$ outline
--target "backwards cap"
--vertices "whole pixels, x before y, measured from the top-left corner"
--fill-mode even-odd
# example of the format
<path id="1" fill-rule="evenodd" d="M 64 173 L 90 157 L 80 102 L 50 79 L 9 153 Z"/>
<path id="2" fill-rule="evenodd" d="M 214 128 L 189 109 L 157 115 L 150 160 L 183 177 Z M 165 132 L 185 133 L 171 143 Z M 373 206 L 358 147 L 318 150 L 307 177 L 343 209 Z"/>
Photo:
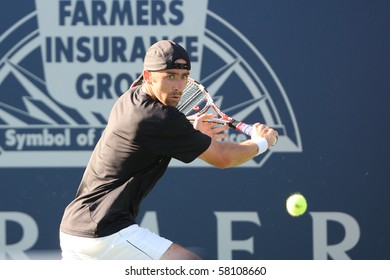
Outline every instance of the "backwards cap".
<path id="1" fill-rule="evenodd" d="M 191 70 L 191 63 L 188 54 L 184 48 L 178 44 L 173 41 L 169 40 L 161 40 L 149 47 L 146 53 L 144 60 L 144 69 L 150 71 L 157 71 L 171 69 L 182 69 Z M 142 73 L 132 85 L 133 87 L 140 82 L 143 78 Z M 179 59 L 184 59 L 187 63 L 175 63 Z"/>

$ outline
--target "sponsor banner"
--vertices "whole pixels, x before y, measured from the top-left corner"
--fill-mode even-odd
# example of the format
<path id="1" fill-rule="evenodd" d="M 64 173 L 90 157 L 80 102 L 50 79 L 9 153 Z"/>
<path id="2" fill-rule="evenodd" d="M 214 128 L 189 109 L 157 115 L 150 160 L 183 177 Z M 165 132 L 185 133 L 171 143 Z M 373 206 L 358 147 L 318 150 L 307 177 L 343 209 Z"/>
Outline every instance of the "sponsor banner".
<path id="1" fill-rule="evenodd" d="M 269 152 L 237 168 L 222 170 L 210 168 L 200 160 L 187 165 L 174 161 L 142 205 L 137 221 L 141 225 L 199 254 L 205 261 L 218 259 L 229 264 L 231 259 L 258 262 L 262 260 L 361 260 L 390 260 L 390 224 L 385 214 L 390 212 L 389 195 L 389 150 L 386 137 L 382 137 L 383 121 L 390 117 L 386 61 L 389 57 L 385 42 L 389 24 L 389 4 L 365 1 L 336 1 L 331 5 L 324 1 L 312 1 L 304 4 L 294 0 L 286 6 L 270 1 L 248 0 L 248 5 L 238 5 L 236 0 L 138 0 L 21 1 L 3 1 L 0 37 L 0 179 L 0 261 L 21 260 L 11 264 L 24 265 L 24 260 L 57 260 L 61 259 L 58 230 L 64 209 L 74 197 L 90 155 L 104 128 L 108 114 L 117 97 L 142 70 L 142 53 L 152 41 L 168 36 L 182 43 L 190 52 L 194 65 L 191 75 L 205 85 L 223 111 L 248 123 L 259 121 L 279 129 L 279 143 Z M 286 210 L 286 199 L 295 192 L 303 193 L 308 203 L 307 213 L 299 217 L 291 217 Z M 241 142 L 247 137 L 229 129 L 227 140 Z M 251 270 L 225 268 L 222 273 L 241 274 L 249 271 L 257 273 L 256 267 Z M 276 275 L 270 264 L 265 263 L 269 276 Z M 119 268 L 125 278 L 131 267 Z M 17 272 L 34 273 L 25 267 Z"/>
<path id="2" fill-rule="evenodd" d="M 0 102 L 0 167 L 84 167 L 105 125 L 114 102 L 142 72 L 144 55 L 150 45 L 161 39 L 173 39 L 187 49 L 192 62 L 191 77 L 205 84 L 219 107 L 228 114 L 247 123 L 262 122 L 277 129 L 280 135 L 278 144 L 263 156 L 248 162 L 240 167 L 261 167 L 274 152 L 302 152 L 302 146 L 300 134 L 293 110 L 281 83 L 266 60 L 254 45 L 243 36 L 241 32 L 218 15 L 208 10 L 208 0 L 182 1 L 178 0 L 154 1 L 119 0 L 109 1 L 55 1 L 35 0 L 36 11 L 15 24 L 5 35 L 17 34 L 25 38 L 21 45 L 6 54 L 0 69 L 0 80 L 5 86 L 13 78 L 24 93 L 14 94 L 15 87 L 2 88 L 7 102 Z M 187 166 L 173 159 L 170 167 L 209 167 L 204 162 L 197 160 Z M 246 136 L 230 130 L 225 140 L 239 142 L 246 140 Z M 1 45 L 7 48 L 7 36 L 2 36 Z M 25 61 L 39 61 L 38 66 Z"/>

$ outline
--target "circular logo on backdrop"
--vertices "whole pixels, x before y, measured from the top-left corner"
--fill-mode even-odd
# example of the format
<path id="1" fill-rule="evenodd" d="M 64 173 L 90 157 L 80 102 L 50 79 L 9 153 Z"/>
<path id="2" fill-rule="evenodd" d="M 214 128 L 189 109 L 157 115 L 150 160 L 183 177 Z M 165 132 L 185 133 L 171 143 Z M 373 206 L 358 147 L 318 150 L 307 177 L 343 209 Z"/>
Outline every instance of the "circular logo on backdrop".
<path id="1" fill-rule="evenodd" d="M 280 137 L 277 145 L 260 157 L 246 163 L 242 167 L 261 167 L 273 153 L 302 152 L 301 138 L 292 107 L 280 81 L 258 49 L 237 29 L 218 15 L 207 9 L 207 0 L 195 4 L 174 1 L 178 6 L 169 5 L 168 1 L 156 1 L 161 5 L 166 2 L 166 8 L 150 6 L 150 11 L 161 11 L 141 18 L 134 12 L 141 10 L 137 1 L 112 1 L 111 6 L 103 1 L 90 1 L 101 8 L 90 6 L 82 1 L 54 1 L 49 6 L 44 0 L 36 0 L 37 10 L 20 19 L 0 36 L 1 55 L 0 68 L 0 157 L 0 167 L 84 167 L 106 123 L 111 106 L 120 93 L 124 92 L 142 69 L 142 59 L 145 51 L 152 42 L 161 39 L 173 39 L 182 44 L 188 51 L 194 64 L 191 76 L 206 86 L 216 103 L 225 113 L 247 123 L 262 122 L 278 130 Z M 209 166 L 203 162 L 197 160 L 188 165 L 172 160 L 171 167 L 184 167 Z M 227 140 L 240 142 L 248 138 L 244 135 L 230 129 Z M 197 13 L 205 16 L 194 23 L 185 16 L 197 9 Z M 59 18 L 51 19 L 47 14 L 57 14 Z M 56 13 L 48 13 L 42 9 L 54 9 Z M 165 26 L 166 34 L 161 34 L 161 25 Z M 93 11 L 99 12 L 99 18 L 94 17 Z M 192 34 L 187 32 L 190 25 Z M 101 13 L 103 6 L 105 14 Z"/>

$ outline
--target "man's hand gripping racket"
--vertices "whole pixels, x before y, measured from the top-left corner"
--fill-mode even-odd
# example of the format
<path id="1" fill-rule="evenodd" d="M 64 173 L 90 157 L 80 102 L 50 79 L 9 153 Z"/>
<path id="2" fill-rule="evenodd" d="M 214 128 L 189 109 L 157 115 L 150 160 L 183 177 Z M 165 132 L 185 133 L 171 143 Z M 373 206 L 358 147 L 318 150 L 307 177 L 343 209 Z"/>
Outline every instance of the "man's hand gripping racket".
<path id="1" fill-rule="evenodd" d="M 204 86 L 198 82 L 190 78 L 189 77 L 187 85 L 183 92 L 182 96 L 177 106 L 176 105 L 177 109 L 187 116 L 188 119 L 193 122 L 199 116 L 207 112 L 211 108 L 218 114 L 220 118 L 216 118 L 208 119 L 207 121 L 220 124 L 227 125 L 232 128 L 251 137 L 253 141 L 254 138 L 260 138 L 254 130 L 254 127 L 243 122 L 235 120 L 224 113 L 216 106 L 213 100 L 208 92 Z M 273 144 L 274 146 L 278 140 L 277 135 Z"/>

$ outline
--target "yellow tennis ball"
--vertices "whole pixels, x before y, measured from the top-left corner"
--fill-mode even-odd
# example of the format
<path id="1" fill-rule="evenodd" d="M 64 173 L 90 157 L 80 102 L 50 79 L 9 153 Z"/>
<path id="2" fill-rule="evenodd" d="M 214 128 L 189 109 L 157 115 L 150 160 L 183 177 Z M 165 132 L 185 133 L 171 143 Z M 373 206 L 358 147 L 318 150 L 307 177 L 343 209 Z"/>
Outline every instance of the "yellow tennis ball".
<path id="1" fill-rule="evenodd" d="M 302 194 L 297 193 L 295 194 L 290 195 L 286 201 L 286 208 L 289 214 L 292 216 L 296 217 L 301 215 L 304 214 L 307 208 L 307 202 L 305 198 Z"/>

